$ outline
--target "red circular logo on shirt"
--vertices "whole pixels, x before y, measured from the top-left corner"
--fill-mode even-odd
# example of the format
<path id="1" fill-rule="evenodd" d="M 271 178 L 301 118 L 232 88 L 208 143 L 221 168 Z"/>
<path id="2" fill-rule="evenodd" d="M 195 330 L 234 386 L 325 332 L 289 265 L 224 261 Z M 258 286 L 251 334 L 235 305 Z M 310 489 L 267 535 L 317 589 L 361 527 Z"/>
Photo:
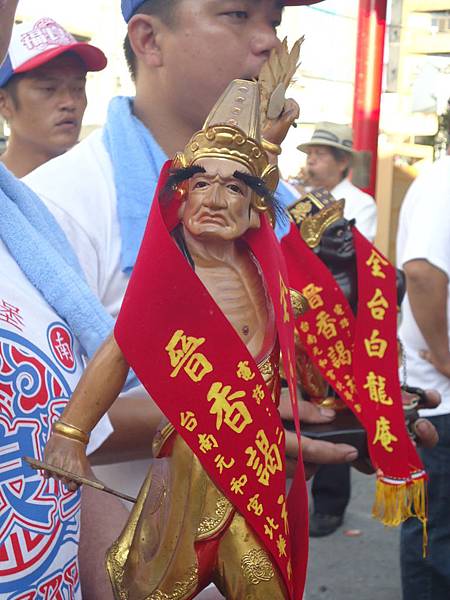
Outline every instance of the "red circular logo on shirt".
<path id="1" fill-rule="evenodd" d="M 76 363 L 73 348 L 73 338 L 68 329 L 59 323 L 55 323 L 49 326 L 47 334 L 50 347 L 55 358 L 60 365 L 65 369 L 71 372 L 75 370 Z"/>

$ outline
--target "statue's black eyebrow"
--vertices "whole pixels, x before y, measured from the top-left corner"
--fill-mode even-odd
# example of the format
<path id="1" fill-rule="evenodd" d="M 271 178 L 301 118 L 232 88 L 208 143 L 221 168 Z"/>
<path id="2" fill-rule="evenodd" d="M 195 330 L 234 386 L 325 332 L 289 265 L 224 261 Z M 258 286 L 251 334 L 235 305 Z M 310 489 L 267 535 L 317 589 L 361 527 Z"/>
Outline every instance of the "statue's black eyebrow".
<path id="1" fill-rule="evenodd" d="M 286 219 L 286 213 L 283 205 L 279 202 L 274 193 L 272 193 L 261 178 L 242 171 L 236 170 L 233 174 L 234 178 L 239 180 L 246 184 L 249 188 L 259 196 L 264 199 L 269 209 L 272 211 L 275 221 L 282 221 Z"/>
<path id="2" fill-rule="evenodd" d="M 167 195 L 175 190 L 178 185 L 183 182 L 188 180 L 198 173 L 204 173 L 206 172 L 204 168 L 198 165 L 194 165 L 189 167 L 174 169 L 169 170 L 169 176 L 163 188 L 160 193 L 160 197 L 162 200 L 167 199 Z"/>

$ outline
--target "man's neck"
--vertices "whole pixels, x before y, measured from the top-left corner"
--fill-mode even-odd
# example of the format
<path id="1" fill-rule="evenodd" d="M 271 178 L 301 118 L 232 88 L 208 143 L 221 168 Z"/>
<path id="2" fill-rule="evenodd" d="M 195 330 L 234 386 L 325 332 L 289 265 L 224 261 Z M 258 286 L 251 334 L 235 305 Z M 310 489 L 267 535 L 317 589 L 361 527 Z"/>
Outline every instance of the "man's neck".
<path id="1" fill-rule="evenodd" d="M 238 259 L 239 252 L 235 240 L 226 240 L 194 237 L 183 227 L 184 236 L 187 248 L 196 266 L 204 268 L 212 267 L 225 264 L 230 265 L 235 264 Z"/>
<path id="2" fill-rule="evenodd" d="M 22 143 L 11 137 L 6 150 L 0 157 L 0 161 L 18 178 L 22 178 L 49 160 L 54 157 L 41 149 L 33 147 L 26 143 Z"/>
<path id="3" fill-rule="evenodd" d="M 157 92 L 150 96 L 138 89 L 136 95 L 134 102 L 133 111 L 135 115 L 147 128 L 168 157 L 174 156 L 177 152 L 182 151 L 193 134 L 201 128 L 203 124 L 188 123 L 183 118 L 183 116 L 172 110 L 170 105 L 163 101 L 158 96 Z"/>
<path id="4" fill-rule="evenodd" d="M 344 179 L 342 178 L 335 178 L 331 180 L 323 187 L 327 190 L 327 191 L 332 192 L 334 188 L 340 184 Z"/>

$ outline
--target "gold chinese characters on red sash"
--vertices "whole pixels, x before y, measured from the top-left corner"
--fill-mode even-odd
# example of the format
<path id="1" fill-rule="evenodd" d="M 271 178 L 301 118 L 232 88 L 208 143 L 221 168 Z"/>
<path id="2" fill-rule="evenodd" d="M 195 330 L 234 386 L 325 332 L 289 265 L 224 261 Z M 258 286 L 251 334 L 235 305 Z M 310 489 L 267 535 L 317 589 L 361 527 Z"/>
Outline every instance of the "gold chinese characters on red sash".
<path id="1" fill-rule="evenodd" d="M 372 463 L 379 472 L 373 514 L 387 525 L 396 525 L 414 514 L 423 522 L 426 518 L 425 509 L 424 469 L 405 427 L 400 384 L 398 376 L 397 334 L 396 272 L 387 259 L 353 227 L 353 235 L 357 260 L 358 292 L 358 309 L 356 318 L 348 302 L 331 273 L 301 238 L 293 224 L 289 233 L 281 242 L 288 267 L 290 285 L 308 299 L 310 310 L 296 320 L 296 328 L 309 356 L 329 384 L 359 419 L 367 433 L 368 448 Z"/>

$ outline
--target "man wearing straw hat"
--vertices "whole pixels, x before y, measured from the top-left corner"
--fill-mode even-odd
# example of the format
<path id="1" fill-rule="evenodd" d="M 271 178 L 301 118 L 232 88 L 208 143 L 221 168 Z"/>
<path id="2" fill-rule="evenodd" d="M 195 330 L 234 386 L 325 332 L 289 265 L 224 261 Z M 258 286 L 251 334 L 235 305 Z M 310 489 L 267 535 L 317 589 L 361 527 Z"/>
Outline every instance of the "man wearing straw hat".
<path id="1" fill-rule="evenodd" d="M 298 150 L 307 154 L 306 169 L 308 184 L 316 188 L 324 188 L 331 192 L 336 199 L 345 198 L 345 206 L 344 217 L 349 220 L 354 219 L 360 232 L 371 241 L 375 239 L 376 227 L 376 208 L 374 199 L 351 183 L 348 176 L 357 154 L 353 149 L 353 132 L 349 126 L 330 122 L 321 122 L 316 127 L 310 141 L 299 145 Z"/>

